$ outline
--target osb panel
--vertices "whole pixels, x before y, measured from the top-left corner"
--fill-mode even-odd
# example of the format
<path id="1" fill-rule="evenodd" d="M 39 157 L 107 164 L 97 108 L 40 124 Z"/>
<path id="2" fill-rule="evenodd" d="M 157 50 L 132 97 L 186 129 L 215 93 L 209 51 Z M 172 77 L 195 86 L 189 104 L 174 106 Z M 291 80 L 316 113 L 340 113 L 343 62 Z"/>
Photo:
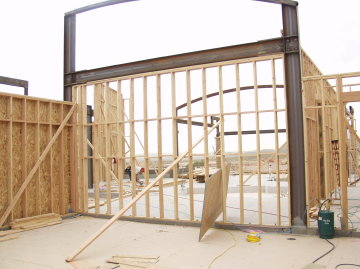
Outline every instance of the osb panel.
<path id="1" fill-rule="evenodd" d="M 36 115 L 36 104 L 37 102 L 33 100 L 27 100 L 26 103 L 26 120 L 31 122 L 35 122 L 37 120 Z"/>
<path id="2" fill-rule="evenodd" d="M 60 180 L 61 182 L 60 175 L 61 177 L 60 168 L 61 161 L 60 154 L 60 146 L 61 136 L 59 136 L 57 140 L 54 144 L 52 148 L 52 178 L 52 182 L 53 202 L 53 212 L 56 213 L 60 213 Z M 52 129 L 52 134 L 56 133 L 57 128 L 53 126 Z"/>
<path id="3" fill-rule="evenodd" d="M 71 127 L 65 127 L 63 131 L 64 141 L 64 147 L 63 151 L 64 155 L 64 203 L 64 210 L 67 214 L 69 208 L 71 208 L 70 203 L 71 183 L 71 176 L 70 161 L 70 157 L 71 131 Z"/>
<path id="4" fill-rule="evenodd" d="M 309 138 L 307 145 L 308 150 L 307 151 L 307 163 L 312 165 L 306 165 L 307 175 L 308 195 L 310 206 L 314 206 L 317 202 L 316 199 L 320 198 L 319 185 L 320 187 L 319 168 L 319 151 L 318 138 L 317 122 L 308 119 L 306 120 L 307 128 L 307 133 Z"/>
<path id="5" fill-rule="evenodd" d="M 60 117 L 61 115 L 61 105 L 59 104 L 52 103 L 51 108 L 51 122 L 54 123 L 60 123 L 61 121 Z"/>
<path id="6" fill-rule="evenodd" d="M 26 135 L 26 159 L 27 157 L 26 167 L 27 173 L 29 173 L 35 164 L 37 160 L 36 155 L 36 147 L 35 143 L 36 137 L 36 125 L 34 124 L 27 124 Z M 35 175 L 26 190 L 27 194 L 27 204 L 28 216 L 32 216 L 36 214 L 36 179 L 36 175 Z"/>
<path id="7" fill-rule="evenodd" d="M 64 113 L 63 111 L 63 117 L 67 117 L 66 116 L 70 110 L 71 108 L 71 106 L 69 105 L 63 105 L 63 109 Z"/>
<path id="8" fill-rule="evenodd" d="M 10 119 L 9 112 L 10 97 L 6 96 L 0 96 L 0 119 Z"/>
<path id="9" fill-rule="evenodd" d="M 51 213 L 50 193 L 51 189 L 51 174 L 50 155 L 50 151 L 40 166 L 40 184 L 41 214 Z M 40 152 L 43 152 L 49 141 L 49 126 L 45 125 L 41 125 L 40 128 Z"/>
<path id="10" fill-rule="evenodd" d="M 12 142 L 13 140 L 12 146 L 13 156 L 12 160 L 13 166 L 12 172 L 13 176 L 13 196 L 15 196 L 21 186 L 23 182 L 22 167 L 22 147 L 23 149 L 22 140 L 22 124 L 20 123 L 13 123 L 12 134 Z M 23 216 L 22 213 L 22 207 L 21 205 L 23 201 L 23 197 L 21 197 L 14 209 L 14 218 L 20 218 Z"/>
<path id="11" fill-rule="evenodd" d="M 8 198 L 9 184 L 11 179 L 11 187 L 12 195 L 15 196 L 22 185 L 25 178 L 37 162 L 40 154 L 44 151 L 50 140 L 62 121 L 60 117 L 62 104 L 61 102 L 54 102 L 25 96 L 5 95 L 0 94 L 0 196 L 0 216 L 4 212 L 9 204 Z M 61 160 L 60 151 L 60 141 L 58 138 L 52 149 L 52 162 L 54 174 L 54 185 L 51 187 L 51 162 L 50 158 L 51 154 L 47 155 L 22 196 L 13 209 L 14 218 L 20 218 L 24 217 L 24 210 L 26 205 L 27 216 L 33 216 L 39 214 L 51 213 L 51 204 L 52 190 L 55 213 L 60 211 L 60 194 L 64 193 L 64 212 L 68 211 L 70 200 L 70 181 L 71 177 L 70 164 L 70 127 L 65 127 L 64 132 L 63 148 L 64 180 L 64 190 L 60 191 Z M 9 138 L 11 124 L 13 126 L 12 131 L 12 157 L 10 160 L 10 136 Z M 66 103 L 64 117 L 72 107 Z M 12 112 L 10 110 L 10 102 L 12 98 Z M 48 125 L 52 119 L 54 126 Z M 8 170 L 12 161 L 12 171 Z M 26 138 L 24 135 L 25 125 L 26 123 Z M 27 197 L 26 204 L 24 199 L 25 193 Z M 27 165 L 24 172 L 24 163 Z M 14 121 L 13 122 L 1 121 L 2 120 Z M 16 122 L 25 120 L 28 122 Z M 38 118 L 41 125 L 38 125 Z M 37 143 L 39 137 L 39 146 Z M 39 104 L 39 112 L 37 107 Z"/>
<path id="12" fill-rule="evenodd" d="M 8 148 L 9 140 L 8 133 L 9 125 L 11 124 L 4 122 L 0 122 L 0 138 L 1 136 L 0 143 L 0 194 L 1 192 L 0 199 L 0 216 L 2 216 L 5 211 L 7 206 L 8 206 L 8 180 L 10 175 L 9 174 L 9 155 Z"/>
<path id="13" fill-rule="evenodd" d="M 40 122 L 49 122 L 50 120 L 50 103 L 40 102 L 39 107 L 39 118 Z"/>
<path id="14" fill-rule="evenodd" d="M 222 173 L 221 169 L 220 169 L 208 179 L 205 183 L 205 188 L 203 208 L 201 224 L 199 236 L 199 242 L 203 236 L 210 227 L 214 224 L 216 220 L 223 211 L 223 188 Z M 228 164 L 225 168 L 226 187 L 228 186 L 229 175 L 230 167 Z M 227 196 L 227 187 L 226 188 L 225 196 Z"/>
<path id="15" fill-rule="evenodd" d="M 23 106 L 23 99 L 13 98 L 13 104 L 12 119 L 15 120 L 23 120 L 22 116 Z"/>

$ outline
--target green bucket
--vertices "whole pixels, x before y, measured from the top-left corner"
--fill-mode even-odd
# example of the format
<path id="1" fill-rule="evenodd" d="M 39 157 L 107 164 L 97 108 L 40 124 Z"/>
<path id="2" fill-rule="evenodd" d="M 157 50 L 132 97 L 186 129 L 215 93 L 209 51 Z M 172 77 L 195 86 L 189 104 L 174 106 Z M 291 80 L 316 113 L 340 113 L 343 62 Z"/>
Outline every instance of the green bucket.
<path id="1" fill-rule="evenodd" d="M 327 210 L 320 210 L 318 214 L 318 227 L 320 238 L 326 239 L 330 239 L 334 237 L 335 232 L 334 225 L 334 212 Z"/>

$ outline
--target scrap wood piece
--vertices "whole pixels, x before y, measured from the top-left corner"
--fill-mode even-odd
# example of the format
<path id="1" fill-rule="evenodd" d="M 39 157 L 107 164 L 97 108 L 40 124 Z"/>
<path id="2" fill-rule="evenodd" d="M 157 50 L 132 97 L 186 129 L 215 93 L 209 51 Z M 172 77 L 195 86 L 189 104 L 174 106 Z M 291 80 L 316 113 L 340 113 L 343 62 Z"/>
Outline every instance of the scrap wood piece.
<path id="1" fill-rule="evenodd" d="M 10 222 L 10 225 L 13 230 L 20 229 L 33 229 L 52 225 L 61 223 L 62 219 L 59 214 L 51 213 L 49 214 L 41 215 L 30 217 L 19 219 L 13 220 L 15 221 Z"/>
<path id="2" fill-rule="evenodd" d="M 147 185 L 145 189 L 143 190 L 132 199 L 129 204 L 124 207 L 106 223 L 93 235 L 77 250 L 66 259 L 67 263 L 72 261 L 85 249 L 93 242 L 102 234 L 117 220 L 122 216 L 141 198 L 159 181 L 176 165 L 184 158 L 189 154 L 189 150 L 181 155 L 175 160 L 161 173 L 156 177 L 154 181 Z M 220 125 L 221 121 L 218 121 L 208 132 L 206 135 L 210 134 L 212 131 Z M 195 147 L 204 139 L 205 135 L 195 142 L 192 146 L 193 149 Z"/>
<path id="3" fill-rule="evenodd" d="M 213 225 L 218 217 L 223 211 L 223 199 L 222 174 L 223 172 L 220 168 L 216 173 L 211 176 L 206 182 L 205 188 L 204 199 L 201 223 L 199 237 L 199 241 L 200 241 L 209 228 Z M 226 188 L 225 196 L 227 196 L 227 190 L 229 178 L 230 166 L 226 164 L 225 168 Z"/>
<path id="4" fill-rule="evenodd" d="M 32 222 L 40 222 L 48 220 L 51 222 L 52 221 L 62 220 L 59 214 L 53 213 L 47 213 L 49 214 L 38 215 L 30 217 L 15 219 L 9 224 L 22 224 Z"/>
<path id="5" fill-rule="evenodd" d="M 3 230 L 5 231 L 0 231 L 0 237 L 2 237 L 12 234 L 22 232 L 19 230 Z"/>
<path id="6" fill-rule="evenodd" d="M 29 230 L 34 229 L 41 228 L 45 227 L 62 223 L 62 221 L 53 221 L 51 222 L 33 223 L 17 225 L 12 229 L 17 230 Z"/>
<path id="7" fill-rule="evenodd" d="M 114 255 L 112 258 L 116 260 L 132 261 L 142 263 L 156 263 L 160 260 L 159 259 L 160 256 L 147 257 L 141 256 L 132 256 L 118 255 Z"/>
<path id="8" fill-rule="evenodd" d="M 11 237 L 0 238 L 0 242 L 8 241 L 11 240 L 16 239 L 20 236 L 9 236 Z"/>
<path id="9" fill-rule="evenodd" d="M 106 262 L 109 263 L 124 265 L 129 266 L 135 268 L 148 268 L 147 264 L 145 264 L 141 262 L 129 260 L 124 260 L 120 258 L 113 257 L 113 258 L 107 260 Z"/>
<path id="10" fill-rule="evenodd" d="M 66 125 L 75 110 L 77 106 L 75 105 L 74 104 L 66 116 L 53 136 L 49 142 L 39 158 L 27 176 L 24 180 L 23 183 L 7 208 L 4 213 L 0 220 L 0 227 L 2 226 L 8 217 L 28 185 L 39 168 L 41 164 L 49 152 L 55 142 Z"/>

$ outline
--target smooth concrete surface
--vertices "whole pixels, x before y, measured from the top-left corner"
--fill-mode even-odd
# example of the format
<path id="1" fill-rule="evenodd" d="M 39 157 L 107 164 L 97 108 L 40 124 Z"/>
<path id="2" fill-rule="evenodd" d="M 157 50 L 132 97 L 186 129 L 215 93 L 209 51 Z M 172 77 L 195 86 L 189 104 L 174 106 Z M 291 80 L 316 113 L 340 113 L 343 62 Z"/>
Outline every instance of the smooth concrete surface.
<path id="1" fill-rule="evenodd" d="M 263 233 L 260 243 L 250 243 L 246 241 L 247 233 L 242 231 L 230 231 L 214 229 L 210 229 L 201 242 L 197 241 L 200 228 L 194 227 L 171 226 L 123 221 L 117 221 L 101 236 L 78 256 L 73 264 L 66 263 L 65 259 L 77 249 L 108 220 L 88 217 L 79 217 L 72 219 L 67 219 L 61 224 L 20 233 L 18 239 L 0 242 L 0 269 L 24 268 L 28 269 L 61 268 L 94 269 L 107 268 L 114 268 L 115 265 L 104 267 L 105 261 L 115 255 L 160 256 L 158 263 L 151 267 L 157 269 L 193 269 L 203 268 L 222 269 L 243 268 L 260 269 L 304 268 L 321 255 L 331 249 L 331 245 L 317 236 Z M 316 263 L 326 268 L 334 268 L 341 263 L 351 263 L 360 264 L 360 238 L 348 237 L 346 238 L 335 238 L 330 241 L 336 245 L 336 249 Z M 354 268 L 348 266 L 343 268 Z"/>

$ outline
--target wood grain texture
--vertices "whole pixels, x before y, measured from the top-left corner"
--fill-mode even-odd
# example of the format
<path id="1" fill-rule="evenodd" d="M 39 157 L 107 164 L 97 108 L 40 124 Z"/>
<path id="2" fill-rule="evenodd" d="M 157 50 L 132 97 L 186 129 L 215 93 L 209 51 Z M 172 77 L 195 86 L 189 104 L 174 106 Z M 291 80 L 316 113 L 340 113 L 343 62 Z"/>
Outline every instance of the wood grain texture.
<path id="1" fill-rule="evenodd" d="M 0 163 L 3 167 L 5 162 L 10 170 L 5 184 L 0 184 L 0 190 L 8 200 L 2 199 L 3 204 L 1 210 L 0 227 L 4 224 L 8 217 L 21 218 L 36 215 L 40 213 L 48 213 L 52 211 L 51 201 L 49 198 L 51 190 L 55 188 L 50 184 L 51 168 L 51 161 L 48 154 L 53 148 L 53 146 L 63 129 L 68 123 L 68 121 L 76 107 L 74 105 L 61 124 L 55 123 L 56 127 L 49 122 L 51 118 L 50 111 L 51 101 L 42 101 L 38 104 L 34 98 L 32 98 L 27 109 L 27 96 L 17 96 L 13 98 L 10 94 L 10 101 L 6 111 L 6 115 L 15 115 L 9 118 L 10 122 L 6 124 L 4 136 L 7 142 L 5 154 L 0 157 L 7 160 Z M 52 128 L 56 129 L 54 137 L 49 137 L 49 132 Z M 29 112 L 31 123 L 27 123 L 27 112 Z M 47 121 L 39 125 L 40 120 Z M 35 178 L 32 185 L 28 184 Z M 38 157 L 38 151 L 43 153 Z M 59 164 L 54 164 L 59 170 Z M 14 105 L 12 107 L 12 100 L 15 100 Z M 41 181 L 39 183 L 39 173 Z"/>
<path id="2" fill-rule="evenodd" d="M 220 169 L 208 179 L 205 183 L 205 188 L 204 199 L 201 223 L 199 237 L 199 242 L 211 226 L 212 226 L 223 211 L 223 200 L 226 204 L 226 200 L 227 192 L 226 190 L 225 195 L 223 195 L 223 185 L 225 185 L 227 191 L 228 184 L 229 178 L 230 166 L 226 164 L 225 169 L 225 177 L 222 173 L 222 170 Z M 223 184 L 223 178 L 227 179 L 226 180 L 225 184 Z"/>

